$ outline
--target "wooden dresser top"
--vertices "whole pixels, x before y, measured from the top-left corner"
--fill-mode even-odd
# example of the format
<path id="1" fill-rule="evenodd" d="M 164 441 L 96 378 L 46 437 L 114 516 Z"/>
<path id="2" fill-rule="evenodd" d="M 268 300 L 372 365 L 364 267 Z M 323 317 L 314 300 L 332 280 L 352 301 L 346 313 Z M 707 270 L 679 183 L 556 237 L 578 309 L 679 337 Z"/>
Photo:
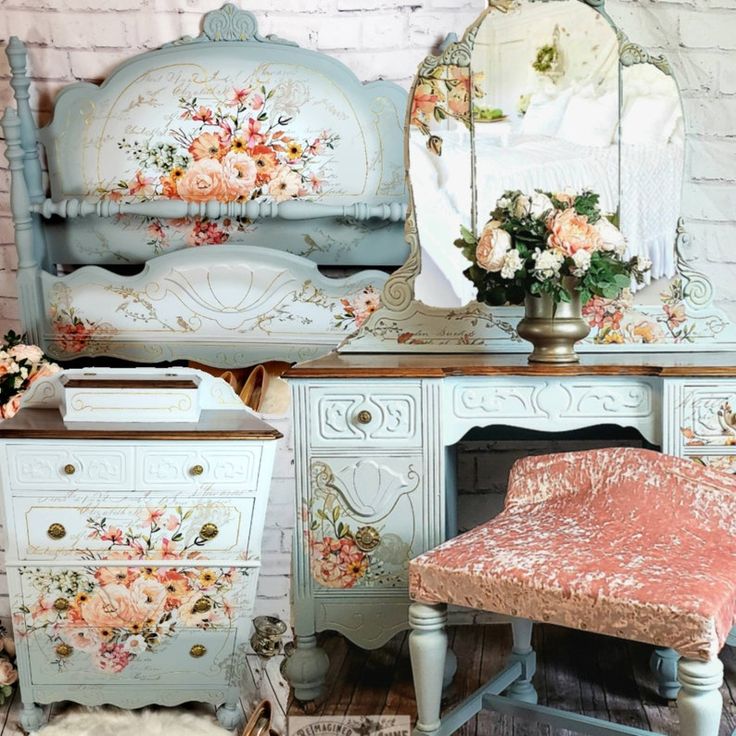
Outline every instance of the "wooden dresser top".
<path id="1" fill-rule="evenodd" d="M 614 355 L 610 353 L 582 354 L 580 363 L 564 365 L 529 364 L 525 353 L 484 354 L 400 354 L 384 353 L 376 354 L 332 353 L 321 358 L 297 364 L 286 373 L 286 378 L 441 378 L 451 376 L 486 376 L 501 375 L 524 376 L 614 376 L 618 375 L 676 377 L 736 377 L 736 353 L 631 353 Z"/>
<path id="2" fill-rule="evenodd" d="M 76 422 L 65 425 L 61 415 L 57 409 L 24 408 L 14 418 L 0 422 L 0 438 L 66 439 L 70 440 L 81 439 L 113 440 L 130 439 L 157 440 L 274 440 L 282 437 L 281 433 L 256 417 L 242 411 L 226 411 L 203 410 L 199 421 L 195 423 L 96 423 Z"/>

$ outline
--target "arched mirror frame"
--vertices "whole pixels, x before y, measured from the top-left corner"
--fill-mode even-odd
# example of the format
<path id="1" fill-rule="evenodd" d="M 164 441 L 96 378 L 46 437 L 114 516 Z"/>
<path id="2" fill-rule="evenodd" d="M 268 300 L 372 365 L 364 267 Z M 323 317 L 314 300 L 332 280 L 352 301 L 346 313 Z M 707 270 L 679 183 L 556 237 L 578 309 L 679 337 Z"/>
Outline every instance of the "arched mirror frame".
<path id="1" fill-rule="evenodd" d="M 516 335 L 516 325 L 523 315 L 523 308 L 506 306 L 493 308 L 474 302 L 461 308 L 434 308 L 426 305 L 414 298 L 414 283 L 421 270 L 421 247 L 417 225 L 412 182 L 410 177 L 409 140 L 412 102 L 417 86 L 439 66 L 448 65 L 470 67 L 475 38 L 488 13 L 507 9 L 511 0 L 489 0 L 489 5 L 467 29 L 462 39 L 446 45 L 438 55 L 430 55 L 420 65 L 410 92 L 405 125 L 405 163 L 409 204 L 405 232 L 410 251 L 407 261 L 391 275 L 383 290 L 380 309 L 340 348 L 344 352 L 528 352 L 531 346 Z M 687 320 L 679 326 L 679 337 L 668 333 L 663 340 L 621 343 L 596 343 L 594 334 L 578 346 L 578 352 L 711 351 L 720 350 L 736 351 L 736 326 L 714 303 L 713 287 L 708 277 L 696 268 L 697 254 L 693 252 L 691 239 L 680 219 L 674 244 L 680 302 Z M 603 0 L 577 0 L 597 10 L 611 25 L 619 38 L 619 62 L 622 67 L 649 63 L 678 82 L 666 58 L 651 54 L 643 47 L 631 41 L 606 13 Z M 666 317 L 661 302 L 656 304 L 634 304 L 630 313 L 644 325 L 648 323 L 660 324 Z M 689 156 L 686 137 L 685 171 Z M 553 2 L 557 0 L 529 0 L 535 2 Z"/>

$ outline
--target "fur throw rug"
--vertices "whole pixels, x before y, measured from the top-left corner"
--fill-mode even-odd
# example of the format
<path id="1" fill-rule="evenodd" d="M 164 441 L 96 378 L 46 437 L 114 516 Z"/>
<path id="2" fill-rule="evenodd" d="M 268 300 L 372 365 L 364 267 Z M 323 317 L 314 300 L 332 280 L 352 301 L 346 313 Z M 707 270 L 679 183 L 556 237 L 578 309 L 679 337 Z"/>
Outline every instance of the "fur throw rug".
<path id="1" fill-rule="evenodd" d="M 217 725 L 213 716 L 197 715 L 184 711 L 172 709 L 129 711 L 110 708 L 73 710 L 53 718 L 49 724 L 35 733 L 39 736 L 231 736 L 231 732 L 223 729 Z"/>

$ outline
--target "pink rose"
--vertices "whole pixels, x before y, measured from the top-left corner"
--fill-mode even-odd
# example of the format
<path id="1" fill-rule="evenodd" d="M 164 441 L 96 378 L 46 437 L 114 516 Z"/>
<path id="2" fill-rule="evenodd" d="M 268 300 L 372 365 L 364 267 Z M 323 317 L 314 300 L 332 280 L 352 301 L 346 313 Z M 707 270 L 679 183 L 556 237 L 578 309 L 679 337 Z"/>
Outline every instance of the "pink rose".
<path id="1" fill-rule="evenodd" d="M 588 218 L 584 215 L 579 215 L 574 208 L 559 212 L 550 219 L 548 226 L 551 234 L 548 239 L 549 247 L 560 252 L 567 257 L 571 257 L 581 250 L 593 252 L 601 249 L 603 244 L 602 239 L 597 229 L 589 223 Z"/>
<path id="2" fill-rule="evenodd" d="M 222 164 L 213 158 L 202 158 L 194 163 L 178 181 L 177 186 L 177 193 L 183 200 L 203 202 L 210 200 L 227 200 L 227 189 L 224 178 Z"/>
<path id="3" fill-rule="evenodd" d="M 236 199 L 240 197 L 249 198 L 256 183 L 257 169 L 255 162 L 250 155 L 243 153 L 229 152 L 223 160 L 223 176 L 229 199 Z"/>
<path id="4" fill-rule="evenodd" d="M 512 248 L 512 240 L 510 234 L 499 227 L 500 223 L 497 221 L 491 221 L 486 225 L 476 248 L 476 260 L 479 266 L 485 270 L 491 272 L 499 272 L 502 270 L 507 252 Z"/>
<path id="5" fill-rule="evenodd" d="M 0 686 L 10 685 L 16 682 L 18 678 L 18 674 L 10 661 L 5 659 L 0 659 Z"/>

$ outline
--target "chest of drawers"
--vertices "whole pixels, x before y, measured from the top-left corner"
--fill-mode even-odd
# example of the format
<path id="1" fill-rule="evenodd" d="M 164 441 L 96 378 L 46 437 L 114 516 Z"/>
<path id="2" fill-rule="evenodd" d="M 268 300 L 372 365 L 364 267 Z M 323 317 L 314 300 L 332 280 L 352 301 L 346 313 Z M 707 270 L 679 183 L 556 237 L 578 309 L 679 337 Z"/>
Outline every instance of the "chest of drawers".
<path id="1" fill-rule="evenodd" d="M 278 432 L 240 408 L 205 408 L 198 423 L 64 425 L 57 409 L 26 406 L 14 419 L 0 424 L 0 468 L 6 524 L 8 580 L 18 657 L 24 728 L 32 730 L 40 726 L 40 704 L 66 699 L 89 705 L 108 703 L 131 708 L 153 703 L 171 705 L 193 700 L 219 705 L 218 717 L 223 726 L 234 729 L 240 721 L 239 686 L 251 625 L 268 493 Z"/>

